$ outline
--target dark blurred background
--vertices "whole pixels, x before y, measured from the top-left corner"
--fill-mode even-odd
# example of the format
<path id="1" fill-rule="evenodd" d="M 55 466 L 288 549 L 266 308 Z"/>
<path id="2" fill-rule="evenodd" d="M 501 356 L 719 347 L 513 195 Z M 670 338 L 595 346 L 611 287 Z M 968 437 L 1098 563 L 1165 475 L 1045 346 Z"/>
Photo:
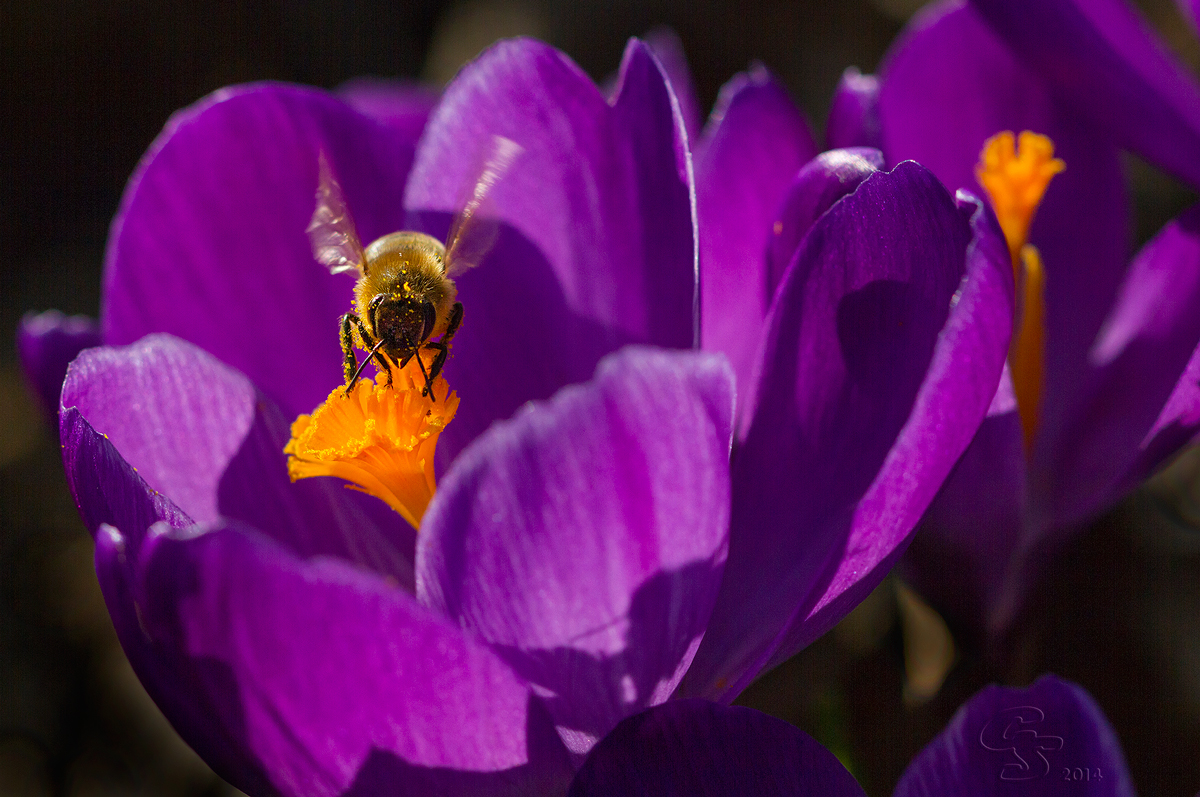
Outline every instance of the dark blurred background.
<path id="1" fill-rule="evenodd" d="M 439 85 L 495 37 L 532 34 L 561 47 L 598 81 L 615 71 L 627 38 L 669 24 L 684 42 L 703 107 L 710 107 L 723 81 L 758 59 L 781 76 L 820 134 L 836 79 L 849 64 L 870 72 L 920 0 L 833 0 L 760 2 L 653 0 L 339 2 L 335 0 L 279 0 L 251 3 L 59 2 L 20 3 L 2 0 L 0 14 L 0 228 L 6 251 L 0 268 L 0 417 L 0 795 L 235 795 L 173 733 L 141 689 L 115 640 L 92 570 L 91 543 L 76 514 L 62 475 L 57 437 L 24 389 L 11 340 L 23 311 L 51 309 L 96 315 L 105 237 L 126 179 L 169 115 L 223 84 L 273 78 L 331 87 L 358 75 L 413 78 Z M 956 645 L 938 616 L 892 578 L 833 632 L 752 687 L 741 701 L 794 722 L 842 756 L 871 795 L 888 795 L 908 760 L 942 727 L 961 702 L 994 677 L 1021 684 L 1048 670 L 1078 681 L 1092 692 L 1118 730 L 1141 794 L 1192 797 L 1200 787 L 1200 454 L 1190 454 L 1103 520 L 1068 550 L 1017 636 L 1008 671 L 992 672 L 971 649 Z M 1131 158 L 1142 241 L 1196 196 Z M 1196 70 L 1200 50 L 1169 0 L 1145 0 L 1139 4 L 1184 61 Z"/>

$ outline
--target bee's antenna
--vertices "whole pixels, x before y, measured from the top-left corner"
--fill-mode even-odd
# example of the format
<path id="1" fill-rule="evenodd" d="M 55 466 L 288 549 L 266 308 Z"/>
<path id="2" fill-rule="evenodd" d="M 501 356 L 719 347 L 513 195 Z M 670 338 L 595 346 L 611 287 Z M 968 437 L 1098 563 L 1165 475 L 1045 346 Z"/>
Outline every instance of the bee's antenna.
<path id="1" fill-rule="evenodd" d="M 353 377 L 347 386 L 346 394 L 348 395 L 355 384 L 361 373 L 367 364 L 375 355 L 377 351 L 383 343 L 382 337 L 370 351 L 360 364 Z"/>

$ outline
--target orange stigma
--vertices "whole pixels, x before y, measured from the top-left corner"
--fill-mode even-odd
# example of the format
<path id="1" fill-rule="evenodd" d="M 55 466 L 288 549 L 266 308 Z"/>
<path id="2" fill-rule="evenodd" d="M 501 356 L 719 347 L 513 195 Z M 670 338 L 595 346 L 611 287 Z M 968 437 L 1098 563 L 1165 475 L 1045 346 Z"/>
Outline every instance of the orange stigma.
<path id="1" fill-rule="evenodd" d="M 1027 243 L 1029 230 L 1037 209 L 1052 178 L 1066 168 L 1064 161 L 1053 157 L 1054 145 L 1048 137 L 1024 130 L 1016 140 L 1011 131 L 1004 131 L 993 136 L 985 142 L 976 171 L 977 180 L 987 193 L 1007 241 L 1015 268 L 1019 269 L 1020 249 Z"/>
<path id="2" fill-rule="evenodd" d="M 435 379 L 431 398 L 420 395 L 426 381 L 414 357 L 404 369 L 393 367 L 394 385 L 388 388 L 386 374 L 380 372 L 375 381 L 360 379 L 348 393 L 344 386 L 337 387 L 311 415 L 300 415 L 292 425 L 292 438 L 283 451 L 288 455 L 288 470 L 292 481 L 313 476 L 335 476 L 351 483 L 345 486 L 379 497 L 417 529 L 436 488 L 433 466 L 434 451 L 441 431 L 453 418 L 459 401 L 442 376 Z"/>
<path id="3" fill-rule="evenodd" d="M 1018 295 L 1017 317 L 1009 355 L 1010 366 L 1027 450 L 1031 447 L 1036 429 L 1044 366 L 1044 293 L 1045 277 L 1039 252 L 1028 241 L 1030 227 L 1051 179 L 1067 167 L 1062 160 L 1053 157 L 1055 147 L 1049 137 L 1024 130 L 1017 139 L 1010 130 L 993 135 L 985 142 L 976 171 L 977 180 L 987 194 L 1005 236 L 1013 266 Z"/>

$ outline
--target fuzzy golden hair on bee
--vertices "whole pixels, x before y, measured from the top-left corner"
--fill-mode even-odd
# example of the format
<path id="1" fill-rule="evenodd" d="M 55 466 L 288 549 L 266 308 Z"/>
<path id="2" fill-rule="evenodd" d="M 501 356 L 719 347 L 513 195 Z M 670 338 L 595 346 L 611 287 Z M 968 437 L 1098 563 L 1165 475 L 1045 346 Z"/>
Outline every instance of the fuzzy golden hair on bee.
<path id="1" fill-rule="evenodd" d="M 494 241 L 498 226 L 482 213 L 493 188 L 523 149 L 510 139 L 494 136 L 484 165 L 450 227 L 446 245 L 426 233 L 411 231 L 392 232 L 362 247 L 347 201 L 323 151 L 319 153 L 316 205 L 307 230 L 315 259 L 334 273 L 357 272 L 354 308 L 339 320 L 346 388 L 348 394 L 368 361 L 374 360 L 392 384 L 392 367 L 404 368 L 414 356 L 426 380 L 422 395 L 432 395 L 433 380 L 440 374 L 464 312 L 452 278 L 479 264 Z M 359 364 L 354 348 L 366 350 L 368 356 Z M 428 367 L 423 355 L 432 355 Z"/>

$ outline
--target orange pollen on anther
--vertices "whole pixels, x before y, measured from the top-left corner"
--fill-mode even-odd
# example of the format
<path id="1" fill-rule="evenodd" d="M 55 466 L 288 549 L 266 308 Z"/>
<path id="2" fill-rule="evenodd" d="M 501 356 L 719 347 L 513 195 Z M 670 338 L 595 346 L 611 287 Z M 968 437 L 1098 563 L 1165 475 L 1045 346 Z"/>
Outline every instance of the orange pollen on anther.
<path id="1" fill-rule="evenodd" d="M 1067 167 L 1062 160 L 1053 157 L 1055 145 L 1047 136 L 1024 130 L 1017 139 L 1010 130 L 991 137 L 985 142 L 976 171 L 976 177 L 988 196 L 1006 239 L 1017 285 L 1017 313 L 1009 355 L 1009 361 L 1027 449 L 1031 447 L 1037 425 L 1037 415 L 1043 379 L 1045 334 L 1044 321 L 1044 292 L 1045 276 L 1038 250 L 1028 243 L 1028 235 L 1036 212 L 1052 178 Z"/>
<path id="2" fill-rule="evenodd" d="M 438 436 L 457 411 L 458 399 L 441 375 L 434 381 L 432 398 L 420 396 L 425 381 L 414 358 L 404 369 L 393 368 L 394 385 L 388 388 L 384 372 L 374 380 L 360 379 L 348 395 L 344 386 L 337 387 L 311 415 L 300 415 L 291 427 L 292 438 L 283 451 L 288 455 L 288 470 L 292 481 L 313 476 L 335 476 L 351 483 L 345 486 L 379 497 L 417 529 L 436 488 L 433 463 Z"/>

